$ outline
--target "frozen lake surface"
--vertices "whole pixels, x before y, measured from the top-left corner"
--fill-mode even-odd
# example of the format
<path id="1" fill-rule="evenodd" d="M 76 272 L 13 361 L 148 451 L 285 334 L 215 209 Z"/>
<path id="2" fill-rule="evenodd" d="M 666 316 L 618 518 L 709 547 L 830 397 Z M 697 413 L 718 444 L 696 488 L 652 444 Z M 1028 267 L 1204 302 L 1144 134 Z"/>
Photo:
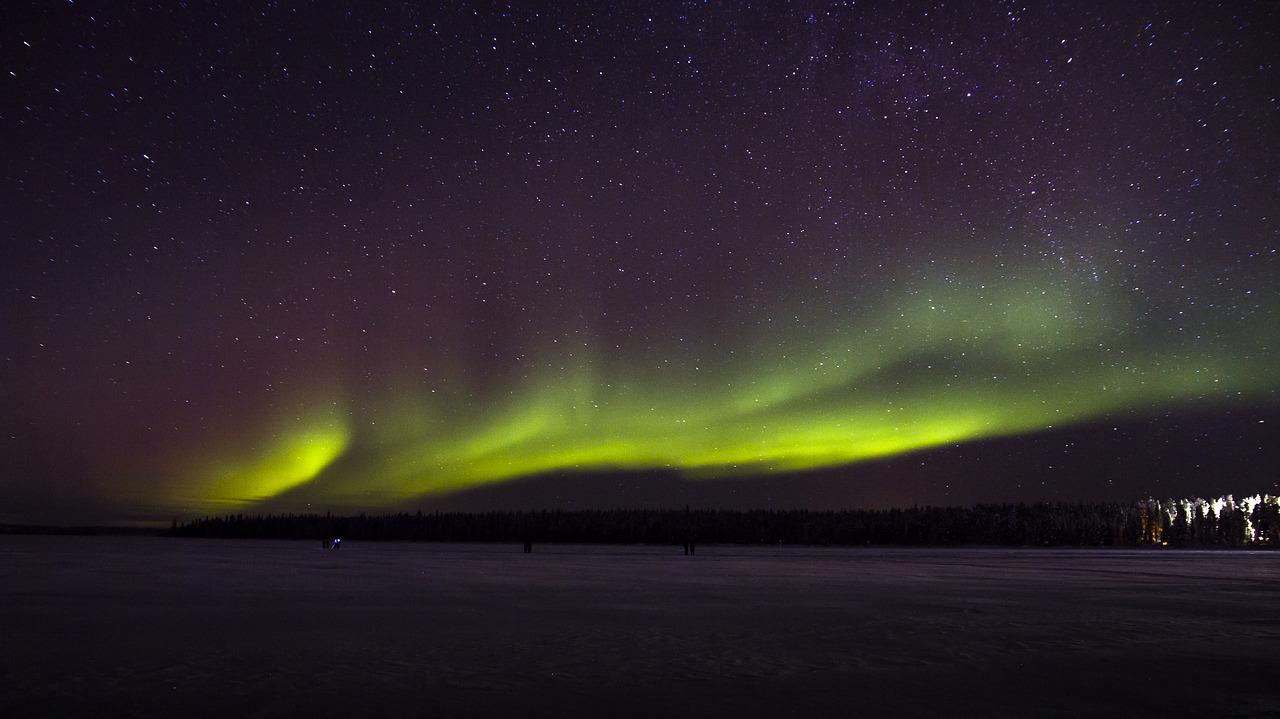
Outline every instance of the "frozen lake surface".
<path id="1" fill-rule="evenodd" d="M 516 545 L 348 543 L 338 552 L 322 551 L 317 542 L 144 538 L 0 537 L 0 716 L 341 717 L 369 716 L 680 716 L 697 717 L 930 716 L 1280 716 L 1280 552 L 699 547 L 696 557 L 683 557 L 679 547 L 538 546 L 528 556 Z"/>

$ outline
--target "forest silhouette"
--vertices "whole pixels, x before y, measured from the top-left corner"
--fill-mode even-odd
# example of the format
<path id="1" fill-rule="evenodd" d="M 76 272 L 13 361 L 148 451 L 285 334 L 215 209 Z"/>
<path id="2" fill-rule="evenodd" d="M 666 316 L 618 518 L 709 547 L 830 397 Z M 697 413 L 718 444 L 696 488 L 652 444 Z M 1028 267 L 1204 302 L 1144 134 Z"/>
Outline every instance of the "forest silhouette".
<path id="1" fill-rule="evenodd" d="M 1063 546 L 1276 547 L 1280 526 L 1280 496 L 1258 495 L 1244 498 L 1146 500 L 1130 503 L 981 504 L 969 507 L 923 507 L 829 511 L 684 509 L 680 510 L 626 509 L 559 511 L 425 512 L 346 516 L 327 514 L 235 514 L 173 524 L 169 535 L 184 537 L 303 539 L 341 538 L 364 541 L 501 542 L 535 543 L 650 544 L 687 545 L 691 543 L 760 545 Z"/>

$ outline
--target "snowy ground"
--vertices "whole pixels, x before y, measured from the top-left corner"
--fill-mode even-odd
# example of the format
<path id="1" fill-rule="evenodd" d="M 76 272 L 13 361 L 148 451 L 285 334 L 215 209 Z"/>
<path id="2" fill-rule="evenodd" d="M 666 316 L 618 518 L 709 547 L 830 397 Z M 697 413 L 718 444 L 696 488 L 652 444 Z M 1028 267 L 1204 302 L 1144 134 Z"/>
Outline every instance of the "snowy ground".
<path id="1" fill-rule="evenodd" d="M 159 716 L 182 717 L 530 716 L 765 716 L 1280 716 L 1280 552 L 952 550 L 701 547 L 688 559 L 675 547 L 539 546 L 528 556 L 516 545 L 347 544 L 340 552 L 325 552 L 314 542 L 0 536 L 0 716 Z"/>

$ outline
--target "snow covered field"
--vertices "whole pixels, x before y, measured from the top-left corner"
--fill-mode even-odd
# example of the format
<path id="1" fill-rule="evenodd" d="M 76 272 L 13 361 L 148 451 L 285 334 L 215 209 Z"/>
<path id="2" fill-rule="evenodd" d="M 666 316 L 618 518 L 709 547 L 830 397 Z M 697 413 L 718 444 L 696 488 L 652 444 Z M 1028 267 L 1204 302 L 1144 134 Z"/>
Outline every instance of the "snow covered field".
<path id="1" fill-rule="evenodd" d="M 526 556 L 518 545 L 345 544 L 340 552 L 322 551 L 318 542 L 0 536 L 0 716 L 343 717 L 369 716 L 766 716 L 1280 716 L 1280 552 L 698 547 L 696 557 L 683 557 L 679 547 L 537 546 Z"/>

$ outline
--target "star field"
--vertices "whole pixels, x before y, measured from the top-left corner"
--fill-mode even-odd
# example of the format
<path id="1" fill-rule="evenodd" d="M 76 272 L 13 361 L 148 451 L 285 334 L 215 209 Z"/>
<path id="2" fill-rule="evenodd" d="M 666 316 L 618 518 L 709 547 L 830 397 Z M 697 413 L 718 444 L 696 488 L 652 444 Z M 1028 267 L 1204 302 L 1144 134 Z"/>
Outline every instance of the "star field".
<path id="1" fill-rule="evenodd" d="M 859 462 L 1085 427 L 1120 428 L 1137 443 L 1162 441 L 1143 428 L 1174 426 L 1208 446 L 1230 444 L 1254 470 L 1239 491 L 1273 487 L 1277 474 L 1268 439 L 1277 396 L 1280 94 L 1276 6 L 1264 3 L 1026 6 L 1008 3 L 763 5 L 679 3 L 353 7 L 276 3 L 255 10 L 229 3 L 130 5 L 71 2 L 10 4 L 0 11 L 1 332 L 0 494 L 16 514 L 80 506 L 96 516 L 143 517 L 254 506 L 386 507 L 544 473 L 674 472 L 691 480 L 775 477 L 811 470 L 845 471 L 861 492 L 891 489 L 897 475 L 858 478 Z M 1024 497 L 1079 499 L 1156 492 L 1152 476 L 1115 476 L 1110 445 L 1069 475 Z M 1187 482 L 1223 479 L 1191 462 L 1178 475 Z M 989 463 L 1023 451 L 1001 443 Z M 985 496 L 939 492 L 919 501 Z"/>

